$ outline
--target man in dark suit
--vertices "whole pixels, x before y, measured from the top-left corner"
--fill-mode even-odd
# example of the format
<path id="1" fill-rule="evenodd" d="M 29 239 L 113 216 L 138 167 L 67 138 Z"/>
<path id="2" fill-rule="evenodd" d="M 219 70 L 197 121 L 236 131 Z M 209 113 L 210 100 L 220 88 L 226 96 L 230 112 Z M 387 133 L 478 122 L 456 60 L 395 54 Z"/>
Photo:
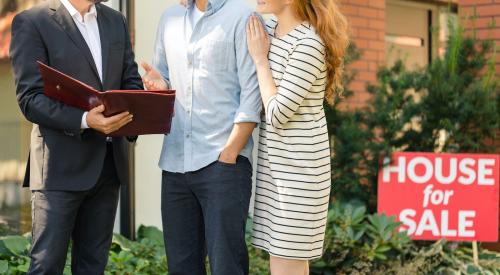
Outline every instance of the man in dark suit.
<path id="1" fill-rule="evenodd" d="M 128 178 L 127 140 L 123 138 L 107 138 L 106 135 L 120 128 L 132 120 L 132 115 L 126 112 L 107 118 L 103 116 L 104 106 L 99 106 L 88 112 L 53 101 L 44 95 L 43 82 L 35 61 L 41 61 L 99 90 L 124 89 L 132 90 L 143 89 L 142 82 L 135 63 L 126 21 L 120 13 L 100 4 L 98 0 L 49 0 L 16 16 L 12 26 L 11 56 L 17 88 L 17 97 L 21 110 L 27 119 L 34 123 L 31 138 L 30 158 L 25 181 L 32 191 L 33 242 L 29 274 L 62 274 L 70 239 L 72 239 L 72 274 L 103 274 L 107 261 L 114 223 L 120 184 L 127 185 Z"/>

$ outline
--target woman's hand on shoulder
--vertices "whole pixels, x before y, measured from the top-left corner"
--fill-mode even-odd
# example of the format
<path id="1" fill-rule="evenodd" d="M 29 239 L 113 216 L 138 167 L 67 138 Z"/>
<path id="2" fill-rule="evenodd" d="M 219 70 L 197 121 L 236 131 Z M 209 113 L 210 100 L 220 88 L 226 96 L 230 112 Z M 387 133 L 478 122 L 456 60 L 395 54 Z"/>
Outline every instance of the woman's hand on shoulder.
<path id="1" fill-rule="evenodd" d="M 256 65 L 260 64 L 264 62 L 268 62 L 268 55 L 270 48 L 270 42 L 269 35 L 266 30 L 263 23 L 257 15 L 251 15 L 248 20 L 246 29 L 248 49 L 251 57 Z"/>

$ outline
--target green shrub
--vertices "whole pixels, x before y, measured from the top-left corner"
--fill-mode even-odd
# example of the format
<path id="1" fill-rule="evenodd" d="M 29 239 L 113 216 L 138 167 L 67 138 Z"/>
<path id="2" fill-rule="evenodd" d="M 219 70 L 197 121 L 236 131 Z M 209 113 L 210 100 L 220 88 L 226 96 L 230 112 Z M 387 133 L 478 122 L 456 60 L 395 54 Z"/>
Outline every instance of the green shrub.
<path id="1" fill-rule="evenodd" d="M 8 236 L 0 237 L 0 274 L 25 274 L 28 269 L 30 260 L 27 254 L 29 250 L 30 244 L 28 234 L 23 236 Z"/>
<path id="2" fill-rule="evenodd" d="M 108 264 L 106 268 L 105 274 L 110 275 L 117 274 L 121 275 L 136 274 L 140 275 L 161 274 L 167 274 L 167 266 L 162 233 L 158 228 L 147 226 L 140 226 L 137 233 L 137 241 L 132 241 L 118 234 L 114 234 L 111 247 L 109 254 Z M 30 234 L 28 233 L 22 236 L 6 236 L 0 238 L 0 274 L 6 274 L 13 275 L 24 274 L 28 271 L 30 260 L 28 254 L 31 244 Z M 249 243 L 250 267 L 250 274 L 269 274 L 269 265 L 267 253 L 254 248 Z M 64 274 L 71 275 L 71 253 L 68 252 Z M 248 228 L 251 228 L 251 221 L 249 221 Z M 250 241 L 248 232 L 247 238 L 248 242 Z"/>
<path id="3" fill-rule="evenodd" d="M 106 274 L 142 274 L 146 275 L 151 274 L 165 274 L 167 271 L 166 259 L 162 232 L 158 229 L 154 227 L 140 226 L 137 233 L 137 241 L 132 241 L 118 234 L 114 234 L 108 262 L 106 270 Z"/>
<path id="4" fill-rule="evenodd" d="M 469 243 L 449 243 L 443 240 L 436 242 L 412 242 L 404 232 L 399 232 L 395 229 L 400 225 L 394 218 L 376 214 L 367 214 L 365 207 L 358 202 L 343 203 L 337 202 L 330 208 L 325 242 L 325 253 L 321 259 L 311 263 L 311 274 L 319 275 L 336 274 L 396 274 L 400 275 L 416 274 L 500 274 L 500 253 L 496 253 L 485 250 L 480 250 L 480 260 L 478 266 L 473 264 L 472 253 Z"/>
<path id="5" fill-rule="evenodd" d="M 342 203 L 336 202 L 330 210 L 325 241 L 325 252 L 322 258 L 311 263 L 311 274 L 402 274 L 500 274 L 500 254 L 480 249 L 479 266 L 473 265 L 471 249 L 468 244 L 448 243 L 444 241 L 422 244 L 411 242 L 406 235 L 395 230 L 398 225 L 393 218 L 375 214 L 367 214 L 365 207 L 357 203 Z M 167 274 L 166 260 L 162 232 L 156 228 L 141 226 L 138 231 L 137 241 L 131 241 L 118 234 L 114 235 L 107 268 L 105 274 Z M 0 238 L 0 274 L 26 274 L 30 260 L 28 256 L 31 241 L 28 234 L 23 236 L 8 236 Z M 267 253 L 249 245 L 250 265 L 250 274 L 255 275 L 269 274 L 269 257 Z M 70 275 L 71 254 L 68 255 L 64 274 Z M 250 234 L 247 234 L 248 243 Z"/>
<path id="6" fill-rule="evenodd" d="M 495 44 L 493 40 L 477 41 L 474 36 L 466 36 L 462 27 L 451 27 L 446 53 L 443 58 L 437 58 L 424 68 L 412 71 L 407 70 L 402 61 L 396 62 L 393 66 L 380 69 L 377 75 L 378 82 L 366 88 L 372 96 L 365 107 L 357 110 L 341 108 L 345 100 L 354 95 L 348 88 L 344 99 L 338 99 L 334 107 L 324 106 L 334 150 L 332 161 L 332 197 L 346 201 L 356 197 L 367 206 L 368 212 L 373 213 L 376 209 L 379 157 L 392 151 L 486 153 L 495 151 L 488 141 L 495 138 L 500 124 L 500 94 L 495 71 Z M 356 60 L 361 55 L 356 51 L 351 50 L 346 63 Z M 346 75 L 346 86 L 356 76 L 356 72 L 351 72 Z"/>
<path id="7" fill-rule="evenodd" d="M 131 241 L 118 234 L 114 234 L 107 267 L 106 274 L 166 274 L 166 259 L 164 249 L 162 232 L 156 228 L 141 226 L 138 231 L 138 241 Z M 29 267 L 30 260 L 28 254 L 31 244 L 30 234 L 28 233 L 22 236 L 6 236 L 0 238 L 0 274 L 10 274 L 14 275 L 21 274 L 26 274 Z M 69 248 L 64 271 L 65 275 L 71 275 L 71 250 Z"/>
<path id="8" fill-rule="evenodd" d="M 325 240 L 325 253 L 321 260 L 312 263 L 311 270 L 313 274 L 367 274 L 385 265 L 388 259 L 400 259 L 409 253 L 411 245 L 411 241 L 407 235 L 403 232 L 397 232 L 396 228 L 400 225 L 394 218 L 383 215 L 371 214 L 367 214 L 365 206 L 358 203 L 342 203 L 336 202 L 329 212 L 327 230 Z"/>

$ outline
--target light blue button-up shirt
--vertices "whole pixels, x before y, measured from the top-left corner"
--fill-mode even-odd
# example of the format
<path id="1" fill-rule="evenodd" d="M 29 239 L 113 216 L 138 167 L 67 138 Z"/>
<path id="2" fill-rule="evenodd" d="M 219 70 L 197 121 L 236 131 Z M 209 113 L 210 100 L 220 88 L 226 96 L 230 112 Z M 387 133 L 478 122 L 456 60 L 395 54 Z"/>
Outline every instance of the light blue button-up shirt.
<path id="1" fill-rule="evenodd" d="M 245 25 L 252 11 L 242 0 L 209 0 L 206 12 L 194 27 L 190 25 L 189 12 L 194 3 L 190 0 L 187 8 L 179 5 L 168 9 L 162 16 L 158 27 L 153 64 L 176 91 L 175 113 L 170 134 L 165 136 L 159 165 L 164 171 L 183 173 L 198 170 L 217 160 L 227 141 L 235 123 L 250 122 L 260 123 L 261 101 L 255 67 L 247 49 Z M 240 154 L 251 160 L 253 142 L 251 137 Z"/>

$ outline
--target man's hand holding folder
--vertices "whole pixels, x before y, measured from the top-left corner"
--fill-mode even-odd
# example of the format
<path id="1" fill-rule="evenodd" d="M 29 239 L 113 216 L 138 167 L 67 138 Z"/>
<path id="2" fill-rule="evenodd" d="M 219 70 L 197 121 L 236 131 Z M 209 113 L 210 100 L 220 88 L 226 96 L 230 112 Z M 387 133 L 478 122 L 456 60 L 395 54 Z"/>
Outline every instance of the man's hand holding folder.
<path id="1" fill-rule="evenodd" d="M 133 136 L 149 134 L 165 134 L 169 133 L 174 110 L 175 94 L 175 90 L 156 90 L 152 91 L 132 90 L 114 90 L 103 92 L 98 91 L 92 87 L 46 65 L 38 61 L 41 74 L 44 81 L 44 91 L 46 96 L 66 104 L 89 112 L 86 119 L 88 126 L 106 135 L 115 137 L 120 136 Z"/>
<path id="2" fill-rule="evenodd" d="M 133 115 L 126 111 L 116 115 L 109 117 L 104 117 L 105 105 L 99 105 L 89 111 L 86 117 L 86 122 L 89 127 L 107 135 L 114 132 L 118 130 L 133 120 Z"/>

